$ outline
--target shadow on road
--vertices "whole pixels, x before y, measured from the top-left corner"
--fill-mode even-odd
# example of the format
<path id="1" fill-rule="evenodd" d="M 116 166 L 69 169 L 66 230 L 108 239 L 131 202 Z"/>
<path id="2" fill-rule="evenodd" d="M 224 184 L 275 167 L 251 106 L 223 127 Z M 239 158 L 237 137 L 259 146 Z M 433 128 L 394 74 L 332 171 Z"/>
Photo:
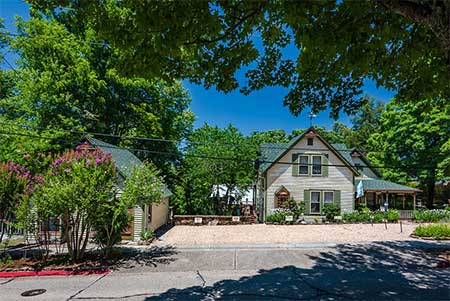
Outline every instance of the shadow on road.
<path id="1" fill-rule="evenodd" d="M 122 255 L 120 259 L 116 260 L 112 265 L 112 269 L 131 269 L 137 266 L 146 266 L 155 267 L 161 264 L 168 264 L 176 260 L 173 256 L 177 254 L 175 248 L 168 246 L 155 246 L 150 249 L 144 249 L 128 248 L 124 247 L 119 249 L 122 251 Z"/>
<path id="2" fill-rule="evenodd" d="M 217 281 L 214 274 L 199 271 L 198 276 L 204 284 L 183 289 L 172 288 L 160 294 L 146 298 L 147 301 L 164 300 L 313 300 L 450 300 L 450 269 L 439 269 L 435 267 L 442 252 L 448 252 L 448 245 L 441 247 L 433 243 L 412 241 L 403 242 L 384 242 L 355 245 L 338 245 L 335 249 L 308 256 L 313 262 L 312 268 L 304 268 L 292 265 L 266 270 L 260 270 L 254 275 L 234 280 L 230 279 Z"/>

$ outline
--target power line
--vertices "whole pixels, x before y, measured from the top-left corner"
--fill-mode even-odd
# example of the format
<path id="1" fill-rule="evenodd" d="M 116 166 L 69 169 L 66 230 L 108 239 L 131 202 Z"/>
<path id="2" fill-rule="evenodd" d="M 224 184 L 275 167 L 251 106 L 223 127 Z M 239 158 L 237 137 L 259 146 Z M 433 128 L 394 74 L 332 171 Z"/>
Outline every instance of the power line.
<path id="1" fill-rule="evenodd" d="M 318 164 L 308 163 L 302 164 L 290 162 L 277 161 L 259 160 L 245 159 L 225 157 L 219 157 L 204 155 L 200 155 L 184 154 L 169 152 L 156 151 L 144 149 L 130 148 L 121 147 L 112 145 L 105 145 L 97 144 L 95 146 L 113 149 L 117 149 L 126 150 L 133 152 L 141 152 L 153 154 L 158 154 L 179 157 L 181 156 L 206 159 L 227 161 L 231 161 L 251 163 L 259 162 L 261 164 L 265 163 L 285 165 L 310 166 L 315 166 L 320 165 Z M 58 141 L 64 142 L 70 144 L 74 146 L 81 144 L 80 141 L 71 140 L 49 137 L 19 133 L 15 133 L 3 131 L 0 131 L 0 135 L 15 136 L 22 136 L 27 137 L 33 139 L 40 139 Z M 417 171 L 418 170 L 426 170 L 445 169 L 443 168 L 435 168 L 415 167 L 407 168 L 403 166 L 360 166 L 363 168 L 391 169 L 400 169 Z M 321 166 L 348 167 L 348 165 L 344 164 L 320 164 Z"/>
<path id="2" fill-rule="evenodd" d="M 188 140 L 181 140 L 158 138 L 141 137 L 131 136 L 124 136 L 104 133 L 72 130 L 49 128 L 34 126 L 23 124 L 6 122 L 0 121 L 0 125 L 6 125 L 25 128 L 26 129 L 36 129 L 49 131 L 70 133 L 83 135 L 102 136 L 100 137 L 118 138 L 124 140 L 131 140 L 144 141 L 155 142 L 176 143 L 174 144 L 183 143 L 187 143 L 195 145 L 205 145 L 217 147 L 236 147 L 259 148 L 263 149 L 292 150 L 324 151 L 331 151 L 327 148 L 315 148 L 299 147 L 277 146 L 268 146 L 253 144 L 220 144 L 203 142 L 199 142 Z M 367 152 L 378 153 L 387 153 L 387 151 L 376 150 L 368 151 L 362 151 L 358 149 L 354 148 L 347 149 L 336 149 L 339 153 L 340 151 L 351 152 L 356 150 L 363 153 Z M 447 153 L 441 152 L 428 152 L 435 154 L 447 155 Z"/>

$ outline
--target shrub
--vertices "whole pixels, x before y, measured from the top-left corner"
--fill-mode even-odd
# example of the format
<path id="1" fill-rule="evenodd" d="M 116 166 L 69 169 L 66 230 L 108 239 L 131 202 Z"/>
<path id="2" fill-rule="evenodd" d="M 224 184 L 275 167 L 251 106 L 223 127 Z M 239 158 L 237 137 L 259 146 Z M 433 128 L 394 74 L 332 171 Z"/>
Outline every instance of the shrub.
<path id="1" fill-rule="evenodd" d="M 337 205 L 333 203 L 328 203 L 323 206 L 323 212 L 325 215 L 327 220 L 330 221 L 334 221 L 334 217 L 340 215 L 340 207 Z"/>
<path id="2" fill-rule="evenodd" d="M 450 211 L 446 210 L 439 209 L 436 209 L 432 210 L 418 210 L 414 211 L 412 215 L 412 219 L 418 222 L 430 222 L 449 221 L 450 219 Z"/>
<path id="3" fill-rule="evenodd" d="M 147 242 L 151 240 L 154 236 L 154 231 L 150 229 L 146 230 L 148 231 L 142 232 L 140 234 L 140 238 L 142 241 Z"/>
<path id="4" fill-rule="evenodd" d="M 400 217 L 400 212 L 397 210 L 393 209 L 389 209 L 386 215 L 386 217 L 387 221 L 392 222 L 397 222 Z"/>
<path id="5" fill-rule="evenodd" d="M 344 222 L 356 223 L 359 222 L 382 222 L 385 218 L 390 222 L 396 222 L 400 218 L 400 214 L 398 210 L 393 209 L 389 209 L 387 213 L 380 211 L 368 211 L 363 209 L 363 211 L 359 212 L 358 211 L 344 212 L 342 216 Z"/>
<path id="6" fill-rule="evenodd" d="M 64 238 L 71 261 L 77 262 L 82 259 L 92 230 L 97 230 L 101 233 L 104 227 L 99 226 L 101 221 L 110 225 L 115 222 L 113 216 L 104 217 L 104 211 L 107 206 L 115 206 L 111 201 L 116 193 L 114 188 L 117 171 L 112 160 L 111 155 L 103 153 L 99 150 L 92 150 L 91 145 L 80 145 L 74 150 L 67 151 L 54 159 L 46 175 L 44 184 L 35 192 L 29 202 L 24 202 L 22 211 L 30 214 L 22 214 L 21 220 L 29 225 L 38 225 L 34 230 L 39 233 L 39 225 L 50 218 L 61 218 Z"/>
<path id="7" fill-rule="evenodd" d="M 272 223 L 289 224 L 294 222 L 286 222 L 286 216 L 294 216 L 294 214 L 291 210 L 287 209 L 278 208 L 273 210 L 272 209 L 272 214 L 268 215 L 266 218 L 266 222 Z"/>
<path id="8" fill-rule="evenodd" d="M 16 213 L 19 203 L 23 200 L 29 197 L 36 187 L 38 185 L 42 184 L 43 180 L 42 176 L 31 176 L 30 172 L 23 166 L 10 161 L 0 163 L 0 221 L 9 222 Z M 3 237 L 7 228 L 8 227 L 1 227 L 0 242 L 2 242 Z"/>
<path id="9" fill-rule="evenodd" d="M 446 238 L 450 237 L 450 224 L 445 224 L 441 223 L 443 224 L 420 225 L 414 230 L 414 234 L 420 237 L 441 238 Z"/>

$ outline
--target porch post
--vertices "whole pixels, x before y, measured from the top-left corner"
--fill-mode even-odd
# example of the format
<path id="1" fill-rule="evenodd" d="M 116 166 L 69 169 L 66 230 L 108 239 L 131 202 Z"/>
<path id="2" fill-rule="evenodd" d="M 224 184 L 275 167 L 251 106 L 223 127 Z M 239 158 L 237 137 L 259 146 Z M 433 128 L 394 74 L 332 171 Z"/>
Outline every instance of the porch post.
<path id="1" fill-rule="evenodd" d="M 416 206 L 416 192 L 414 192 L 413 199 L 413 209 L 415 212 Z"/>
<path id="2" fill-rule="evenodd" d="M 406 197 L 404 193 L 402 198 L 403 206 L 404 211 L 405 209 L 405 205 Z"/>

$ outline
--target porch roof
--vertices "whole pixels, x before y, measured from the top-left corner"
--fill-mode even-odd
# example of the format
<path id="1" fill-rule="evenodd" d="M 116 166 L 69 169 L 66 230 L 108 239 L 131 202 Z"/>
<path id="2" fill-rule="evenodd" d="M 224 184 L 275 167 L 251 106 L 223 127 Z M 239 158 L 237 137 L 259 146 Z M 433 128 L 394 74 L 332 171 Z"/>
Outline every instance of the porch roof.
<path id="1" fill-rule="evenodd" d="M 356 185 L 358 185 L 360 181 L 361 183 L 362 181 L 363 189 L 364 191 L 377 192 L 392 192 L 411 193 L 420 192 L 421 190 L 411 187 L 383 180 L 375 179 L 357 179 L 356 181 Z"/>

